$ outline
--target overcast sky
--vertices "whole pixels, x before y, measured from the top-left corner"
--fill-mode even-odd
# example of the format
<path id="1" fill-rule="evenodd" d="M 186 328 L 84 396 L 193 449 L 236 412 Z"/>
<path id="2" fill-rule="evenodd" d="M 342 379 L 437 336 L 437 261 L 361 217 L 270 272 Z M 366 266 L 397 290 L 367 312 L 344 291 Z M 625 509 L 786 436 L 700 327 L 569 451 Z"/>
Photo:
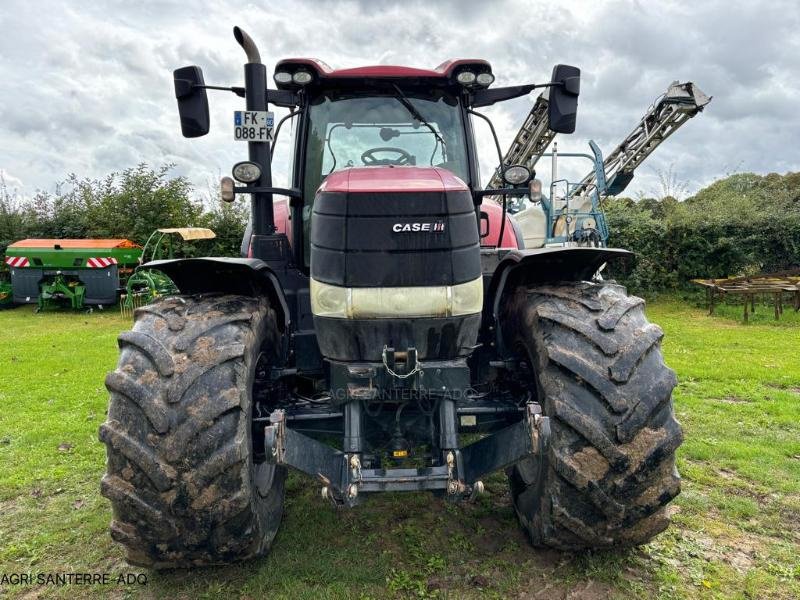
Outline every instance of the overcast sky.
<path id="1" fill-rule="evenodd" d="M 232 25 L 243 26 L 257 42 L 271 75 L 276 59 L 295 56 L 317 57 L 337 68 L 379 63 L 432 67 L 451 57 L 484 58 L 492 63 L 498 86 L 547 80 L 554 63 L 574 64 L 583 70 L 577 133 L 559 137 L 559 150 L 584 150 L 591 138 L 607 153 L 632 129 L 648 105 L 675 79 L 694 82 L 713 99 L 707 110 L 684 126 L 645 163 L 628 192 L 657 192 L 656 172 L 672 168 L 691 192 L 732 171 L 781 172 L 800 170 L 800 4 L 797 0 L 705 1 L 465 1 L 457 2 L 363 0 L 349 3 L 320 0 L 253 2 L 197 1 L 67 1 L 2 0 L 0 12 L 0 168 L 9 187 L 29 196 L 38 189 L 50 190 L 69 173 L 97 178 L 144 161 L 153 165 L 175 163 L 175 173 L 186 175 L 200 191 L 247 154 L 244 144 L 232 141 L 230 112 L 244 105 L 229 93 L 211 92 L 212 133 L 199 141 L 181 138 L 171 78 L 173 68 L 193 63 L 202 66 L 207 84 L 241 85 L 244 56 L 231 34 Z M 488 109 L 505 150 L 531 106 L 533 96 Z M 493 152 L 485 131 L 479 123 L 483 172 L 491 173 Z M 275 168 L 286 173 L 286 160 L 281 156 Z"/>

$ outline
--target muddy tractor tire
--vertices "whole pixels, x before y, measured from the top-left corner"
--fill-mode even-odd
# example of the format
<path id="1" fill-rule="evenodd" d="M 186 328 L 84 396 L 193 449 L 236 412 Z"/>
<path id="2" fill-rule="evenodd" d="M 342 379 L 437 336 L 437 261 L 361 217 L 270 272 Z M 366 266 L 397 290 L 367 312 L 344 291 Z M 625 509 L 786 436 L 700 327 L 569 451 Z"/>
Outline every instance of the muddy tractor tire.
<path id="1" fill-rule="evenodd" d="M 107 445 L 107 472 L 101 483 L 101 493 L 110 500 L 114 511 L 110 531 L 112 538 L 126 548 L 128 563 L 157 569 L 221 564 L 265 554 L 274 538 L 282 516 L 285 470 L 268 465 L 254 450 L 252 389 L 257 365 L 272 358 L 280 342 L 274 314 L 265 299 L 231 295 L 168 297 L 137 309 L 133 330 L 119 335 L 121 353 L 117 369 L 107 376 L 106 385 L 111 394 L 107 420 L 100 428 L 99 439 Z"/>
<path id="2" fill-rule="evenodd" d="M 665 366 L 660 349 L 661 329 L 646 320 L 643 300 L 627 295 L 620 285 L 581 282 L 520 289 L 508 300 L 505 332 L 528 362 L 523 370 L 532 390 L 552 424 L 548 450 L 541 461 L 525 460 L 510 470 L 510 483 L 515 512 L 534 545 L 567 550 L 642 545 L 667 527 L 669 520 L 667 505 L 680 491 L 680 479 L 675 466 L 675 452 L 683 437 L 674 415 L 671 393 L 677 381 L 674 372 Z"/>

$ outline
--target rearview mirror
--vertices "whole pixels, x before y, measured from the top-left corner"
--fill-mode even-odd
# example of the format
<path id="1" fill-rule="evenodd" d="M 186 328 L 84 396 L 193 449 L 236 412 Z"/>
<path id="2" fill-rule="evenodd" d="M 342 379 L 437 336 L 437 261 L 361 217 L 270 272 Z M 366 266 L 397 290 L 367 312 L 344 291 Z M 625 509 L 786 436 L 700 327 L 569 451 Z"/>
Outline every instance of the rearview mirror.
<path id="1" fill-rule="evenodd" d="M 201 68 L 196 66 L 188 66 L 174 70 L 173 74 L 175 91 L 178 104 L 182 133 L 184 137 L 190 138 L 199 137 L 207 134 L 210 129 L 208 100 Z"/>
<path id="2" fill-rule="evenodd" d="M 551 82 L 561 84 L 549 88 L 548 116 L 550 129 L 555 132 L 569 134 L 574 132 L 576 126 L 577 104 L 580 91 L 580 68 L 568 65 L 556 65 L 553 70 Z"/>

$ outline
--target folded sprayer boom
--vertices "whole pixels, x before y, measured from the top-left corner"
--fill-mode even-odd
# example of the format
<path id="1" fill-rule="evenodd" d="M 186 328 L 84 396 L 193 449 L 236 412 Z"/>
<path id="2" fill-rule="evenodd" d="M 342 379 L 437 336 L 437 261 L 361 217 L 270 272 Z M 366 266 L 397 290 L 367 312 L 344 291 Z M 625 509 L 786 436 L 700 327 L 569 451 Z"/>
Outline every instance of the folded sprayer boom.
<path id="1" fill-rule="evenodd" d="M 700 112 L 710 102 L 711 97 L 706 95 L 692 82 L 680 83 L 676 81 L 669 86 L 666 93 L 650 106 L 635 128 L 605 157 L 604 164 L 607 184 L 606 195 L 615 195 L 623 191 L 633 178 L 634 171 L 656 148 L 685 123 Z M 584 189 L 596 182 L 595 172 L 591 171 L 580 182 Z"/>
<path id="2" fill-rule="evenodd" d="M 603 163 L 607 184 L 605 195 L 615 195 L 623 191 L 632 179 L 635 169 L 665 140 L 691 118 L 703 110 L 711 99 L 692 82 L 681 83 L 675 80 L 663 94 L 650 106 L 634 128 L 606 157 Z M 546 93 L 542 93 L 536 100 L 531 110 L 503 158 L 503 165 L 523 165 L 532 170 L 557 134 L 549 128 Z M 580 186 L 574 193 L 579 194 L 596 183 L 596 173 L 593 169 L 580 182 Z M 499 171 L 494 174 L 487 187 L 493 189 L 503 187 L 502 177 Z"/>

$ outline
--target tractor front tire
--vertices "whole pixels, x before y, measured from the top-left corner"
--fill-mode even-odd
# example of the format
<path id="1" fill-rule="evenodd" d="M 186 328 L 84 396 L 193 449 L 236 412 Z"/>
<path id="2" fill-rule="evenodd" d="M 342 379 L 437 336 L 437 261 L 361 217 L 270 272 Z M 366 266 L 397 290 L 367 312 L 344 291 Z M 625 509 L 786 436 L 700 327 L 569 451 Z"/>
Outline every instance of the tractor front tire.
<path id="1" fill-rule="evenodd" d="M 109 533 L 126 550 L 128 563 L 157 569 L 223 564 L 265 554 L 278 530 L 283 508 L 285 469 L 271 466 L 253 451 L 253 384 L 257 362 L 275 357 L 280 340 L 274 313 L 265 299 L 230 295 L 168 297 L 137 309 L 133 330 L 119 335 L 121 353 L 117 369 L 107 376 L 106 385 L 111 394 L 107 420 L 100 428 L 99 439 L 107 445 L 107 472 L 101 482 L 101 493 L 110 500 L 114 511 Z"/>
<path id="2" fill-rule="evenodd" d="M 647 322 L 641 299 L 627 295 L 621 285 L 581 282 L 517 289 L 508 302 L 504 331 L 525 359 L 530 387 L 551 422 L 550 444 L 542 460 L 526 459 L 510 470 L 510 483 L 515 512 L 534 545 L 567 550 L 632 546 L 644 543 L 669 526 L 668 503 L 680 492 L 680 480 L 675 465 L 675 452 L 683 437 L 675 416 L 670 395 L 677 381 L 674 372 L 665 366 L 660 349 L 661 329 Z"/>

